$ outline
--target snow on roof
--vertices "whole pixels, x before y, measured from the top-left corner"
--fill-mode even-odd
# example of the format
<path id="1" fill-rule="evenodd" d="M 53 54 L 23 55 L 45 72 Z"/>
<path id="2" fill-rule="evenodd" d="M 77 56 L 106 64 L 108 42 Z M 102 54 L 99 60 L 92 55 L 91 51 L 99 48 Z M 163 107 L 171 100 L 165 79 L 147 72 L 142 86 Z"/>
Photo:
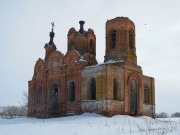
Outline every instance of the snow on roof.
<path id="1" fill-rule="evenodd" d="M 87 62 L 88 61 L 84 60 L 84 56 L 80 56 L 80 57 L 79 61 L 83 62 Z"/>
<path id="2" fill-rule="evenodd" d="M 124 60 L 114 61 L 116 60 L 108 60 L 107 62 L 103 63 L 90 66 L 84 67 L 87 68 L 98 67 L 98 66 L 110 64 L 116 63 L 125 62 Z"/>
<path id="3" fill-rule="evenodd" d="M 78 61 L 87 62 L 86 60 L 82 59 L 81 59 Z"/>
<path id="4" fill-rule="evenodd" d="M 103 64 L 110 64 L 115 63 L 124 62 L 124 60 L 114 61 L 116 60 L 109 60 Z"/>

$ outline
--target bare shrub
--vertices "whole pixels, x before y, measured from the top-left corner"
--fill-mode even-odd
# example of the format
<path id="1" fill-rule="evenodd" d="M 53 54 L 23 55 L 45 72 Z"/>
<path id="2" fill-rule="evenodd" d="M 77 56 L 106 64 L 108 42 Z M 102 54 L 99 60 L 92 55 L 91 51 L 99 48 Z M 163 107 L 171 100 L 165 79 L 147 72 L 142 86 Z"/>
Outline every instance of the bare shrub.
<path id="1" fill-rule="evenodd" d="M 168 118 L 168 114 L 164 112 L 160 112 L 162 113 L 156 113 L 156 118 Z"/>
<path id="2" fill-rule="evenodd" d="M 19 107 L 20 106 L 8 106 L 4 107 L 3 113 L 2 111 L 0 114 L 1 118 L 10 119 L 21 117 L 25 117 L 27 114 L 27 108 L 23 106 Z"/>
<path id="3" fill-rule="evenodd" d="M 171 117 L 180 117 L 180 112 L 176 112 L 172 114 Z"/>

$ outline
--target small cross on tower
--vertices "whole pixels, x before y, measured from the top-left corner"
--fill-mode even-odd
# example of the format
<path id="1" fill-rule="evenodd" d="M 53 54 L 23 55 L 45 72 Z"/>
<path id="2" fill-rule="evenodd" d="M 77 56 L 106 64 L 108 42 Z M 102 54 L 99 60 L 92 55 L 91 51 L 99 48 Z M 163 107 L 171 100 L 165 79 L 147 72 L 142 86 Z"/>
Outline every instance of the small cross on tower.
<path id="1" fill-rule="evenodd" d="M 54 22 L 51 23 L 52 27 L 52 30 L 49 35 L 50 37 L 49 45 L 53 45 L 54 43 L 53 44 L 53 40 L 55 33 L 53 31 L 55 24 L 54 26 Z"/>
<path id="2" fill-rule="evenodd" d="M 54 22 L 52 22 L 51 25 L 52 25 L 52 29 L 54 29 L 54 25 L 55 27 Z"/>

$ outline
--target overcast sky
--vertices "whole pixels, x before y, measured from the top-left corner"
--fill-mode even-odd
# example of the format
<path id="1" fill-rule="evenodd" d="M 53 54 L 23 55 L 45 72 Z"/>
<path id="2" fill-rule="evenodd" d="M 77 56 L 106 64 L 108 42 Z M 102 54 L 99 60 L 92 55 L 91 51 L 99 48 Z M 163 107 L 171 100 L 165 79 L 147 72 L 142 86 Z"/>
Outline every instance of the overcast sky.
<path id="1" fill-rule="evenodd" d="M 164 111 L 170 113 L 180 111 L 180 47 L 180 0 L 86 0 L 10 0 L 0 0 L 0 63 L 0 106 L 13 105 L 19 105 L 22 100 L 22 91 L 28 91 L 28 81 L 32 79 L 35 62 L 40 58 L 44 58 L 45 54 L 44 46 L 49 40 L 49 33 L 51 30 L 51 22 L 55 22 L 55 37 L 54 41 L 58 50 L 65 54 L 67 49 L 67 34 L 69 29 L 72 27 L 79 31 L 79 20 L 84 20 L 85 23 L 84 29 L 93 28 L 96 35 L 96 53 L 98 62 L 103 62 L 105 51 L 105 24 L 108 19 L 112 19 L 121 16 L 127 17 L 135 23 L 136 29 L 136 41 L 137 59 L 138 63 L 142 68 L 144 75 L 155 77 L 156 105 L 156 111 L 159 112 Z"/>

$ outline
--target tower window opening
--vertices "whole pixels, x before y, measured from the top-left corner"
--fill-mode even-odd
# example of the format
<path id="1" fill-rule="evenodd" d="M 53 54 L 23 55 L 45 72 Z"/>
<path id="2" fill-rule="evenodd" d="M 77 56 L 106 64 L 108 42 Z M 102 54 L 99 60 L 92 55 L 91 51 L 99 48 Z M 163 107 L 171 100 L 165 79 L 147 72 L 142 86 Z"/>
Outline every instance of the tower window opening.
<path id="1" fill-rule="evenodd" d="M 134 47 L 134 32 L 131 30 L 129 30 L 129 45 L 130 49 L 133 49 Z"/>
<path id="2" fill-rule="evenodd" d="M 74 50 L 74 40 L 72 38 L 70 41 L 69 50 Z"/>
<path id="3" fill-rule="evenodd" d="M 114 49 L 116 44 L 116 31 L 114 30 L 110 32 L 110 49 Z"/>
<path id="4" fill-rule="evenodd" d="M 94 43 L 92 39 L 90 41 L 90 53 L 94 53 Z"/>

